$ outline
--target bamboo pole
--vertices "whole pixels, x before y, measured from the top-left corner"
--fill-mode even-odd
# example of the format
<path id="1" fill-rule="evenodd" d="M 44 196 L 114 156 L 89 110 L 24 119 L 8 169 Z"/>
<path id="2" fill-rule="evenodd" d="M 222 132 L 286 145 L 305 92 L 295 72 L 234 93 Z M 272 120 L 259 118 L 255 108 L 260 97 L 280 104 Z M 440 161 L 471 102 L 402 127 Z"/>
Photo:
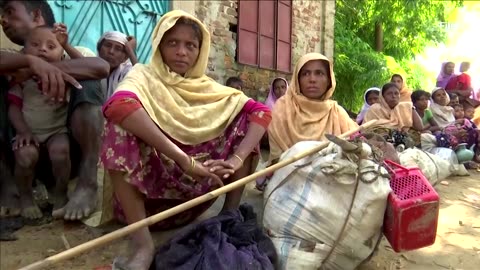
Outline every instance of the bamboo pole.
<path id="1" fill-rule="evenodd" d="M 261 176 L 263 176 L 312 154 L 316 153 L 328 146 L 329 142 L 326 141 L 311 149 L 286 159 L 255 173 L 224 186 L 174 207 L 139 221 L 100 237 L 74 247 L 57 254 L 36 262 L 18 270 L 34 270 L 43 269 L 49 266 L 77 256 L 94 248 L 100 247 L 130 234 L 141 228 L 149 226 L 200 204 L 206 202 L 226 193 L 243 186 Z M 363 129 L 375 126 L 377 120 L 373 120 L 364 124 L 358 128 L 347 132 L 339 136 L 342 138 L 348 137 Z"/>

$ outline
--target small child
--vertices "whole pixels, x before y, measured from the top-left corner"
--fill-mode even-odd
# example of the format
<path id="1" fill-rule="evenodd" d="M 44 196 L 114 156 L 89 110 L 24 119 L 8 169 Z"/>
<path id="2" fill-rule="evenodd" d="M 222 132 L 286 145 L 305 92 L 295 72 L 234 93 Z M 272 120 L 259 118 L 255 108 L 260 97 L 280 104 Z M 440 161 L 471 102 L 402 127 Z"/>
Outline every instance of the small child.
<path id="1" fill-rule="evenodd" d="M 467 103 L 464 103 L 463 105 L 464 115 L 466 119 L 472 120 L 474 117 L 475 112 L 475 108 L 471 105 Z"/>
<path id="2" fill-rule="evenodd" d="M 231 87 L 239 90 L 242 91 L 243 87 L 243 81 L 238 77 L 232 77 L 228 78 L 225 85 L 229 87 Z"/>
<path id="3" fill-rule="evenodd" d="M 457 128 L 461 128 L 466 129 L 472 128 L 474 124 L 469 119 L 465 117 L 464 109 L 462 105 L 459 104 L 451 106 L 454 108 L 454 115 L 456 120 L 455 124 Z"/>
<path id="4" fill-rule="evenodd" d="M 431 133 L 437 132 L 441 130 L 441 129 L 433 118 L 433 114 L 430 109 L 428 109 L 429 105 L 429 101 L 431 97 L 430 93 L 423 90 L 415 90 L 411 95 L 411 99 L 414 106 L 417 112 L 421 118 L 424 128 L 422 132 Z"/>
<path id="5" fill-rule="evenodd" d="M 465 116 L 464 110 L 462 105 L 454 105 L 454 114 L 456 119 L 455 126 L 459 129 L 465 130 L 467 139 L 467 146 L 475 145 L 475 157 L 473 161 L 480 162 L 480 132 L 475 124 L 470 119 Z M 479 164 L 474 165 L 470 164 L 469 167 L 473 166 L 478 169 Z"/>
<path id="6" fill-rule="evenodd" d="M 56 181 L 54 208 L 59 208 L 65 205 L 67 198 L 66 192 L 71 168 L 69 139 L 67 126 L 68 96 L 66 102 L 60 103 L 54 103 L 41 93 L 38 83 L 33 79 L 13 85 L 8 93 L 9 107 L 9 118 L 17 134 L 12 143 L 15 156 L 15 176 L 18 187 L 23 217 L 30 219 L 37 219 L 42 217 L 42 212 L 36 204 L 33 197 L 32 182 L 35 177 L 35 168 L 45 149 L 51 162 L 53 175 Z M 68 36 L 66 32 L 59 31 L 55 32 L 51 27 L 41 26 L 31 30 L 25 42 L 23 53 L 41 58 L 48 62 L 56 62 L 61 61 L 65 51 L 73 58 L 83 57 L 81 53 L 68 44 Z"/>

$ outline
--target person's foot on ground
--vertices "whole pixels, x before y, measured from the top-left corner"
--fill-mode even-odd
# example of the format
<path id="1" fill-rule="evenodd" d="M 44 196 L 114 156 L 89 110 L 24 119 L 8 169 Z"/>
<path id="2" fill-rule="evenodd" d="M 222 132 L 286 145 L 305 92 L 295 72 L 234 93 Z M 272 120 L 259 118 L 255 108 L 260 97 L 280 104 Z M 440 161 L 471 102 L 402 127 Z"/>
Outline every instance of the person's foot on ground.
<path id="1" fill-rule="evenodd" d="M 66 220 L 80 220 L 87 217 L 94 211 L 96 204 L 97 199 L 96 196 L 97 196 L 95 188 L 77 186 L 77 187 L 67 203 L 64 207 L 54 210 L 52 214 L 53 218 L 62 218 Z"/>
<path id="2" fill-rule="evenodd" d="M 2 174 L 3 179 L 0 179 L 0 217 L 16 216 L 20 215 L 21 211 L 21 207 L 19 199 L 17 190 L 13 180 L 7 181 L 6 177 L 11 177 L 10 175 L 6 175 Z M 5 168 L 0 168 L 3 169 Z"/>
<path id="3" fill-rule="evenodd" d="M 35 203 L 35 202 L 27 200 L 22 200 L 22 207 L 21 214 L 24 218 L 33 220 L 42 218 L 43 216 L 43 214 L 41 210 Z"/>
<path id="4" fill-rule="evenodd" d="M 33 196 L 33 192 L 29 191 L 31 192 L 26 192 L 26 194 L 20 194 L 21 216 L 27 219 L 34 220 L 39 219 L 43 217 L 43 214 L 41 210 L 35 202 L 35 200 Z"/>
<path id="5" fill-rule="evenodd" d="M 117 270 L 146 270 L 150 269 L 150 266 L 153 260 L 154 254 L 154 249 L 153 244 L 147 244 L 139 247 L 132 256 L 128 259 L 121 257 L 115 259 L 113 265 L 112 269 Z"/>
<path id="6" fill-rule="evenodd" d="M 8 217 L 12 217 L 19 216 L 21 213 L 21 208 L 17 207 L 1 206 L 0 207 L 0 218 Z"/>
<path id="7" fill-rule="evenodd" d="M 67 194 L 57 194 L 53 193 L 51 204 L 53 204 L 53 211 L 51 212 L 54 212 L 65 207 L 68 202 L 68 199 Z"/>
<path id="8" fill-rule="evenodd" d="M 7 188 L 1 187 L 0 196 L 0 217 L 6 217 L 19 216 L 21 213 L 21 209 L 20 202 L 19 200 L 15 189 L 10 189 L 10 190 Z"/>

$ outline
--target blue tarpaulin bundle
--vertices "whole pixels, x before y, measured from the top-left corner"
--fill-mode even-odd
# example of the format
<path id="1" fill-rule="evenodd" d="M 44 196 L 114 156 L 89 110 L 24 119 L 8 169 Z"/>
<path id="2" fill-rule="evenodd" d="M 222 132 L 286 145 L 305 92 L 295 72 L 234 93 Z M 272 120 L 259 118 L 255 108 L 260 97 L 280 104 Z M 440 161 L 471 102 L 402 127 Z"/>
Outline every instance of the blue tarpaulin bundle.
<path id="1" fill-rule="evenodd" d="M 275 269 L 277 257 L 275 248 L 272 242 L 257 225 L 256 215 L 250 205 L 244 204 L 237 210 L 224 212 L 217 216 L 206 220 L 198 224 L 189 226 L 166 244 L 158 249 L 156 252 L 155 258 L 150 269 L 163 270 L 163 269 L 176 270 L 198 270 L 202 269 L 209 270 L 232 270 Z"/>

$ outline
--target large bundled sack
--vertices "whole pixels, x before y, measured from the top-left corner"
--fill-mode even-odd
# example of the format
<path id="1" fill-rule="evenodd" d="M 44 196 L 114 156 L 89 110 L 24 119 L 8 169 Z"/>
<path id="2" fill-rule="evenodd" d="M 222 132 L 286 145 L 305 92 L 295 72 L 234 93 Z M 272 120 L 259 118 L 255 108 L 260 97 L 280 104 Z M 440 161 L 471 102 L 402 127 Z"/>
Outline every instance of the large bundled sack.
<path id="1" fill-rule="evenodd" d="M 455 154 L 451 149 L 445 148 L 433 148 L 429 151 L 436 153 L 441 153 L 445 152 L 448 154 L 443 154 L 440 156 L 435 154 L 429 153 L 417 148 L 411 148 L 399 153 L 399 156 L 401 164 L 406 167 L 418 167 L 429 181 L 432 186 L 437 184 L 440 181 L 452 175 L 468 175 L 468 172 L 462 164 L 458 164 Z"/>
<path id="2" fill-rule="evenodd" d="M 442 159 L 417 148 L 409 148 L 399 154 L 401 165 L 408 167 L 417 167 L 421 170 L 424 175 L 428 180 L 432 186 L 436 184 L 440 181 L 448 177 L 452 174 L 449 163 Z"/>
<path id="3" fill-rule="evenodd" d="M 314 269 L 337 269 L 342 270 L 355 269 L 372 254 L 382 235 L 382 224 L 388 196 L 390 190 L 388 172 L 372 159 L 371 148 L 366 144 L 358 144 L 360 151 L 353 146 L 339 145 L 331 143 L 328 147 L 316 154 L 295 162 L 275 172 L 264 193 L 264 201 L 265 205 L 263 223 L 275 246 L 279 257 L 279 269 L 299 269 L 303 270 Z M 308 141 L 298 143 L 282 154 L 281 161 L 319 145 L 321 142 Z"/>

